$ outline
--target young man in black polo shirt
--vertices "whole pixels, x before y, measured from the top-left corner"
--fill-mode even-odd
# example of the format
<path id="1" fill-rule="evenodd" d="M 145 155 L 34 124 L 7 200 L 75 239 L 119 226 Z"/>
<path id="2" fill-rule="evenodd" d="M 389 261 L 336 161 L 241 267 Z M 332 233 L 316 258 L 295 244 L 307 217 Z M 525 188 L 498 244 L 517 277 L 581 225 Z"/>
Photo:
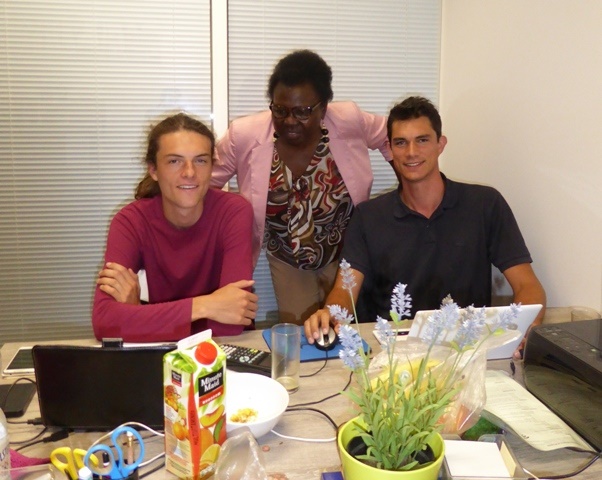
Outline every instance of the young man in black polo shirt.
<path id="1" fill-rule="evenodd" d="M 342 257 L 350 264 L 356 285 L 353 290 L 354 300 L 360 299 L 360 320 L 375 321 L 376 315 L 389 318 L 391 292 L 398 282 L 404 283 L 412 297 L 412 312 L 439 308 L 442 299 L 449 293 L 460 306 L 491 304 L 491 264 L 495 265 L 505 276 L 513 290 L 515 303 L 545 305 L 545 293 L 531 266 L 532 260 L 511 210 L 501 194 L 491 187 L 454 182 L 446 178 L 439 170 L 438 159 L 448 141 L 441 131 L 441 119 L 433 104 L 423 97 L 411 97 L 392 108 L 388 120 L 388 135 L 393 154 L 393 165 L 400 181 L 398 189 L 361 204 L 356 208 L 346 233 Z M 316 337 L 321 326 L 326 331 L 331 321 L 328 309 L 324 308 L 312 315 L 305 323 L 305 332 L 311 344 Z M 342 279 L 338 273 L 334 288 L 327 298 L 326 305 L 337 304 L 350 310 L 351 304 L 348 292 L 342 288 Z M 543 308 L 534 323 L 540 323 L 544 313 Z"/>

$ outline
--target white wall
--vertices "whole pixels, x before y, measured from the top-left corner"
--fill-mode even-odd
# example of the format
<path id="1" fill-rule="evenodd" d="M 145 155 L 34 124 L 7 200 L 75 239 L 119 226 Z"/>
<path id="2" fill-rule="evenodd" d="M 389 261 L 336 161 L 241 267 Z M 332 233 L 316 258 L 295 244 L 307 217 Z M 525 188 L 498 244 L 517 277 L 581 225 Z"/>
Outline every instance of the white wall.
<path id="1" fill-rule="evenodd" d="M 493 185 L 501 191 L 513 209 L 534 260 L 533 266 L 547 293 L 549 306 L 585 305 L 600 310 L 602 306 L 602 142 L 602 2 L 595 0 L 443 0 L 440 108 L 443 120 L 443 129 L 449 141 L 441 162 L 442 170 L 452 178 Z"/>

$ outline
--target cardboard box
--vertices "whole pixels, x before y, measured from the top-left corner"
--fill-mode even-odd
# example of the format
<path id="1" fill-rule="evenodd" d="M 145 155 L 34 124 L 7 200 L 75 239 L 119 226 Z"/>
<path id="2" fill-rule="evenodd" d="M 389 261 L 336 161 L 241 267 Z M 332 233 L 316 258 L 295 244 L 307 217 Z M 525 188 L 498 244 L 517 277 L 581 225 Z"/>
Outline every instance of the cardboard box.
<path id="1" fill-rule="evenodd" d="M 221 444 L 226 440 L 225 386 L 226 355 L 211 338 L 211 330 L 207 330 L 180 341 L 176 350 L 168 353 L 164 356 L 164 397 L 166 469 L 178 477 L 192 479 L 201 479 L 209 477 L 213 473 Z"/>

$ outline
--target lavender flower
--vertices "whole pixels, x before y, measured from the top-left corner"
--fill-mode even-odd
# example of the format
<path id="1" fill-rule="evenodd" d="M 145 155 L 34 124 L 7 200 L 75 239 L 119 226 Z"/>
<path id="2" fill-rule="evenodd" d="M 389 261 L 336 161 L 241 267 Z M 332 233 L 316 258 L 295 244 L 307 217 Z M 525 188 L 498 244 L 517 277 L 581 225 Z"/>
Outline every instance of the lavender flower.
<path id="1" fill-rule="evenodd" d="M 426 343 L 437 343 L 440 336 L 455 327 L 460 317 L 460 312 L 458 306 L 448 294 L 443 300 L 440 309 L 436 311 L 427 319 L 426 326 L 426 330 L 423 339 Z"/>
<path id="2" fill-rule="evenodd" d="M 338 305 L 329 305 L 328 307 L 331 317 L 340 323 L 346 325 L 350 324 L 354 319 L 353 315 L 349 313 L 347 309 L 343 308 Z"/>
<path id="3" fill-rule="evenodd" d="M 377 315 L 377 324 L 374 329 L 378 332 L 381 343 L 384 344 L 384 348 L 388 349 L 395 344 L 396 340 L 396 334 L 391 327 L 390 323 L 385 319 Z"/>
<path id="4" fill-rule="evenodd" d="M 485 306 L 480 309 L 475 309 L 473 305 L 466 308 L 466 314 L 461 321 L 461 324 L 455 337 L 454 342 L 457 346 L 458 350 L 461 352 L 475 345 L 482 333 L 485 323 Z"/>
<path id="5" fill-rule="evenodd" d="M 402 318 L 406 316 L 410 316 L 410 311 L 412 307 L 411 300 L 411 296 L 405 293 L 407 285 L 405 284 L 399 283 L 393 288 L 393 293 L 391 297 L 391 315 L 394 321 L 397 322 Z"/>
<path id="6" fill-rule="evenodd" d="M 358 332 L 353 328 L 349 325 L 342 325 L 338 333 L 341 344 L 344 349 L 349 349 L 357 352 L 362 346 L 362 341 Z"/>
<path id="7" fill-rule="evenodd" d="M 490 328 L 492 332 L 510 330 L 514 330 L 518 327 L 514 322 L 521 310 L 521 304 L 511 303 L 509 309 L 504 311 L 499 314 L 495 322 L 493 322 Z"/>
<path id="8" fill-rule="evenodd" d="M 364 366 L 364 359 L 360 352 L 363 347 L 361 338 L 358 332 L 349 325 L 342 325 L 339 331 L 339 339 L 343 348 L 339 352 L 339 356 L 347 367 L 354 370 Z"/>
<path id="9" fill-rule="evenodd" d="M 339 350 L 339 356 L 343 362 L 345 366 L 349 368 L 354 371 L 364 366 L 364 361 L 362 357 L 356 351 L 348 350 Z"/>
<path id="10" fill-rule="evenodd" d="M 340 263 L 340 271 L 342 278 L 343 284 L 343 288 L 348 291 L 352 295 L 352 289 L 356 286 L 355 277 L 351 271 L 351 267 L 349 263 L 343 258 Z"/>

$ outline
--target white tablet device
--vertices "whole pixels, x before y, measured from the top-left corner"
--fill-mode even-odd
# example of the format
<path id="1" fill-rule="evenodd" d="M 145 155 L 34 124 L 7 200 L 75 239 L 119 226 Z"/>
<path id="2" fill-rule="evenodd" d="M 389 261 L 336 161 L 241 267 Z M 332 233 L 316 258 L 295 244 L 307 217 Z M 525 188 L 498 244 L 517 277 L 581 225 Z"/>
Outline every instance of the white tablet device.
<path id="1" fill-rule="evenodd" d="M 522 335 L 515 340 L 499 347 L 488 350 L 487 355 L 487 360 L 510 358 L 520 343 L 523 337 L 541 309 L 543 305 L 537 304 L 532 305 L 522 305 L 519 315 L 515 322 Z M 428 317 L 434 313 L 434 309 L 427 311 L 417 311 L 410 329 L 401 329 L 398 333 L 397 341 L 404 340 L 409 337 L 420 337 L 423 329 L 426 325 Z M 501 311 L 509 309 L 509 305 L 500 307 L 486 307 L 486 313 L 488 319 L 498 315 Z M 385 341 L 380 336 L 375 330 L 374 335 L 381 344 Z M 455 334 L 455 331 L 449 333 L 445 340 L 450 341 Z"/>
<path id="2" fill-rule="evenodd" d="M 516 339 L 504 345 L 487 350 L 487 360 L 511 358 L 513 353 L 520 343 L 523 337 L 541 309 L 543 305 L 537 304 L 531 305 L 522 305 L 520 312 L 514 322 L 521 335 Z M 427 320 L 434 312 L 434 310 L 429 311 L 417 311 L 415 318 L 409 333 L 409 336 L 421 337 L 426 326 Z M 503 311 L 510 309 L 510 306 L 500 306 L 496 307 L 486 307 L 486 323 L 499 315 Z M 457 331 L 450 331 L 444 341 L 451 341 Z"/>
<path id="3" fill-rule="evenodd" d="M 25 346 L 19 348 L 19 349 L 6 366 L 3 371 L 3 375 L 30 375 L 34 374 L 34 369 L 32 351 L 32 346 Z"/>

